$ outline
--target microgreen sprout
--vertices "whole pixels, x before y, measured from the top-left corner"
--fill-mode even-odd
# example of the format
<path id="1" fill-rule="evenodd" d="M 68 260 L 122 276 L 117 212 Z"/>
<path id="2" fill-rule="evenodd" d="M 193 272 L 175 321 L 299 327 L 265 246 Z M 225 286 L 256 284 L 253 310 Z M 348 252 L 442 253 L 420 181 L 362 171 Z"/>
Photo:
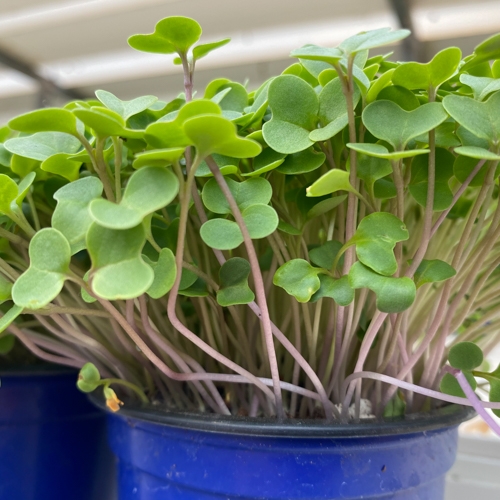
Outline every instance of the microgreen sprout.
<path id="1" fill-rule="evenodd" d="M 360 401 L 369 400 L 374 415 L 387 417 L 428 410 L 447 402 L 471 405 L 498 431 L 486 407 L 500 413 L 500 371 L 489 371 L 483 358 L 499 343 L 500 305 L 500 206 L 498 199 L 500 147 L 500 66 L 499 35 L 481 44 L 464 60 L 458 47 L 443 49 L 429 63 L 391 62 L 387 56 L 369 56 L 369 50 L 401 41 L 410 32 L 385 28 L 356 34 L 332 49 L 309 44 L 292 52 L 295 62 L 255 90 L 221 77 L 194 93 L 196 61 L 225 46 L 229 39 L 199 44 L 203 30 L 194 19 L 176 16 L 161 20 L 151 34 L 131 36 L 128 43 L 137 50 L 174 55 L 174 63 L 182 66 L 184 83 L 177 98 L 167 103 L 148 95 L 124 102 L 108 91 L 96 90 L 96 98 L 30 112 L 14 118 L 0 132 L 0 298 L 5 304 L 0 322 L 0 354 L 5 355 L 16 339 L 42 359 L 80 368 L 78 387 L 86 393 L 101 387 L 110 410 L 138 402 L 164 408 L 238 415 L 339 419 L 359 418 Z M 474 390 L 489 394 L 490 402 L 482 402 Z"/>

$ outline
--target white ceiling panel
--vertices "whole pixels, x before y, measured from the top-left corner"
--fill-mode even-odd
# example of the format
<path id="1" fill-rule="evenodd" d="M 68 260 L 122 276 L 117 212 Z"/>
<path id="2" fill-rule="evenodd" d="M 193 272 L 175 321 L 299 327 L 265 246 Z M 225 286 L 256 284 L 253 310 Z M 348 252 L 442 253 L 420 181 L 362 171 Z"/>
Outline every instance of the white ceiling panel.
<path id="1" fill-rule="evenodd" d="M 248 80 L 251 89 L 270 75 L 280 71 L 290 63 L 289 51 L 306 43 L 333 46 L 358 31 L 385 26 L 398 27 L 398 21 L 389 0 L 192 0 L 0 0 L 0 49 L 28 63 L 35 70 L 61 87 L 77 90 L 90 96 L 96 88 L 105 88 L 127 99 L 140 94 L 154 93 L 164 100 L 180 91 L 179 68 L 171 64 L 172 57 L 134 52 L 127 44 L 126 39 L 134 33 L 147 33 L 153 31 L 156 22 L 167 15 L 182 15 L 195 18 L 204 27 L 203 41 L 211 41 L 230 36 L 233 42 L 199 62 L 195 82 L 199 92 L 211 78 L 223 76 L 240 81 Z M 466 54 L 483 38 L 500 30 L 500 0 L 413 0 L 412 17 L 416 35 L 422 42 L 424 58 L 430 58 L 439 48 L 449 45 L 459 45 Z M 0 66 L 0 120 L 40 104 L 39 85 L 35 81 Z M 46 102 L 50 103 L 53 96 L 46 96 Z M 402 57 L 395 46 L 397 58 Z"/>

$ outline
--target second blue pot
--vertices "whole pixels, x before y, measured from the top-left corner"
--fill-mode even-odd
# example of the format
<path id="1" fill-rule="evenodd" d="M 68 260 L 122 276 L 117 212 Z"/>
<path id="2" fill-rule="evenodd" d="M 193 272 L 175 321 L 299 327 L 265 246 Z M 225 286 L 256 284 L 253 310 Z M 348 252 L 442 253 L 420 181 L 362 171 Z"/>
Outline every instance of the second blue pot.
<path id="1" fill-rule="evenodd" d="M 111 500 L 114 480 L 114 459 L 106 443 L 105 414 L 91 404 L 85 395 L 76 389 L 77 372 L 50 368 L 45 368 L 30 372 L 14 371 L 0 373 L 0 500 Z"/>
<path id="2" fill-rule="evenodd" d="M 472 414 L 469 410 L 451 406 L 447 411 L 417 419 L 342 426 L 293 421 L 283 424 L 272 421 L 189 415 L 163 415 L 158 412 L 132 412 L 109 415 L 108 423 L 110 444 L 118 459 L 119 500 L 158 500 L 247 499 L 286 499 L 443 500 L 445 475 L 454 462 L 457 444 L 457 425 Z"/>

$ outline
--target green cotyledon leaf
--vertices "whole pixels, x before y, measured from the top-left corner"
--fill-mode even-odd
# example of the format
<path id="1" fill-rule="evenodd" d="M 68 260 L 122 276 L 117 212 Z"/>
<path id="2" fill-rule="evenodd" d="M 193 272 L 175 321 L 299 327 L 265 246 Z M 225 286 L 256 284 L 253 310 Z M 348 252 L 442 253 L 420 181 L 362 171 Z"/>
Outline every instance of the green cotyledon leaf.
<path id="1" fill-rule="evenodd" d="M 204 158 L 213 153 L 236 158 L 249 158 L 257 156 L 262 150 L 261 145 L 253 140 L 238 136 L 236 127 L 232 122 L 221 116 L 215 115 L 202 115 L 188 119 L 184 122 L 183 127 L 184 133 L 195 147 L 200 158 Z"/>
<path id="2" fill-rule="evenodd" d="M 205 91 L 204 96 L 205 99 L 210 99 L 218 104 L 223 111 L 234 111 L 242 113 L 248 104 L 248 93 L 244 86 L 237 82 L 233 82 L 224 78 L 220 78 L 209 83 Z M 215 98 L 220 94 L 220 98 Z"/>
<path id="3" fill-rule="evenodd" d="M 0 145 L 0 166 L 6 167 L 9 168 L 11 164 L 11 160 L 13 156 L 4 146 L 1 142 Z"/>
<path id="4" fill-rule="evenodd" d="M 322 47 L 315 45 L 310 44 L 302 47 L 298 49 L 293 50 L 290 54 L 291 57 L 294 57 L 307 60 L 325 62 L 331 65 L 337 64 L 344 55 L 340 49 L 336 48 L 328 48 Z"/>
<path id="5" fill-rule="evenodd" d="M 14 154 L 39 161 L 43 161 L 52 156 L 60 153 L 75 154 L 81 147 L 80 141 L 75 137 L 66 133 L 58 132 L 39 132 L 32 135 L 13 138 L 6 141 L 4 145 L 7 150 Z"/>
<path id="6" fill-rule="evenodd" d="M 126 121 L 131 117 L 147 109 L 157 101 L 157 97 L 149 95 L 143 96 L 127 101 L 123 101 L 110 92 L 103 90 L 98 90 L 94 93 L 101 103 L 109 109 L 117 113 Z"/>
<path id="7" fill-rule="evenodd" d="M 10 177 L 4 174 L 0 174 L 0 212 L 8 217 L 23 228 L 24 226 L 22 220 L 24 217 L 22 211 L 22 203 L 29 191 L 31 186 L 34 181 L 36 176 L 35 172 L 29 172 L 20 182 L 18 186 Z"/>
<path id="8" fill-rule="evenodd" d="M 323 272 L 322 269 L 311 266 L 306 260 L 300 259 L 293 259 L 278 268 L 273 278 L 274 285 L 281 287 L 290 295 L 294 296 L 298 302 L 308 302 L 311 298 L 313 294 L 319 290 L 321 284 L 318 275 L 319 273 Z"/>
<path id="9" fill-rule="evenodd" d="M 270 83 L 268 91 L 268 100 L 272 113 L 272 119 L 264 124 L 262 129 L 265 141 L 271 148 L 280 153 L 287 154 L 296 153 L 304 150 L 313 145 L 314 141 L 309 138 L 309 132 L 316 128 L 317 116 L 319 109 L 319 100 L 313 88 L 299 77 L 292 75 L 281 75 Z"/>
<path id="10" fill-rule="evenodd" d="M 239 171 L 239 160 L 235 158 L 231 158 L 223 155 L 214 154 L 210 155 L 214 161 L 217 165 L 221 174 L 225 176 L 235 174 Z M 214 177 L 208 165 L 204 159 L 200 164 L 196 171 L 195 176 L 198 177 Z M 254 173 L 258 176 L 260 174 Z"/>
<path id="11" fill-rule="evenodd" d="M 140 224 L 130 229 L 120 230 L 105 228 L 93 222 L 87 233 L 87 247 L 92 263 L 91 280 L 91 288 L 96 296 L 109 300 L 130 299 L 135 298 L 147 292 L 154 280 L 154 270 L 142 259 L 141 252 L 146 240 L 146 234 L 144 226 Z"/>
<path id="12" fill-rule="evenodd" d="M 441 148 L 448 149 L 455 148 L 461 145 L 458 132 L 456 125 L 453 121 L 447 120 L 440 125 L 434 130 L 435 140 L 435 146 Z M 418 143 L 423 144 L 427 146 L 429 141 L 429 136 L 427 132 L 413 139 Z M 463 127 L 458 127 L 464 130 Z"/>
<path id="13" fill-rule="evenodd" d="M 311 302 L 315 302 L 324 297 L 332 298 L 339 306 L 348 306 L 354 299 L 355 292 L 353 288 L 349 285 L 348 276 L 344 276 L 339 279 L 332 278 L 331 276 L 324 274 L 319 274 L 320 283 L 320 287 L 317 292 L 315 292 L 311 298 Z"/>
<path id="14" fill-rule="evenodd" d="M 32 172 L 27 175 L 19 182 L 18 187 L 18 195 L 15 200 L 15 204 L 20 208 L 24 199 L 27 195 L 36 177 L 35 172 Z"/>
<path id="15" fill-rule="evenodd" d="M 480 366 L 484 360 L 484 356 L 480 347 L 476 344 L 472 342 L 459 342 L 452 346 L 448 354 L 448 361 L 452 367 L 465 371 L 470 371 Z"/>
<path id="16" fill-rule="evenodd" d="M 355 262 L 348 273 L 349 284 L 352 289 L 367 288 L 373 291 L 376 295 L 376 306 L 381 312 L 394 313 L 398 313 L 407 309 L 413 304 L 416 294 L 416 288 L 414 283 L 411 279 L 404 277 L 399 278 L 383 276 L 377 273 L 365 266 L 360 262 Z"/>
<path id="17" fill-rule="evenodd" d="M 202 115 L 220 115 L 222 112 L 218 104 L 207 99 L 200 99 L 186 103 L 182 106 L 175 116 L 168 119 L 169 114 L 148 126 L 145 131 L 144 137 L 148 144 L 155 148 L 160 149 L 184 148 L 191 144 L 191 140 L 186 135 L 183 126 L 186 121 L 191 118 Z"/>
<path id="18" fill-rule="evenodd" d="M 252 204 L 243 210 L 242 213 L 243 220 L 246 226 L 251 239 L 261 239 L 266 237 L 273 233 L 277 229 L 279 222 L 278 216 L 274 208 L 265 204 Z"/>
<path id="19" fill-rule="evenodd" d="M 339 191 L 347 191 L 359 195 L 359 192 L 353 188 L 349 181 L 349 173 L 343 170 L 337 169 L 332 169 L 315 181 L 312 185 L 307 188 L 306 192 L 308 197 L 315 197 L 322 196 Z"/>
<path id="20" fill-rule="evenodd" d="M 470 87 L 472 90 L 474 98 L 479 101 L 483 101 L 487 96 L 496 91 L 500 90 L 500 79 L 498 78 L 481 77 L 465 74 L 460 74 L 460 82 Z"/>
<path id="21" fill-rule="evenodd" d="M 179 183 L 177 176 L 164 167 L 152 166 L 141 168 L 133 173 L 129 180 L 119 204 L 100 198 L 93 200 L 89 206 L 90 215 L 99 225 L 112 229 L 128 229 L 138 225 L 148 215 L 168 205 L 178 193 Z"/>
<path id="22" fill-rule="evenodd" d="M 485 40 L 475 47 L 473 57 L 468 60 L 461 69 L 463 71 L 468 71 L 472 68 L 490 60 L 496 60 L 500 58 L 500 34 L 496 34 Z"/>
<path id="23" fill-rule="evenodd" d="M 124 137 L 134 139 L 141 139 L 143 136 L 143 131 L 127 128 L 125 121 L 119 114 L 103 106 L 93 106 L 90 108 L 77 108 L 72 111 L 74 115 L 86 125 L 93 130 L 94 134 L 98 137 L 103 138 L 114 136 Z"/>
<path id="24" fill-rule="evenodd" d="M 167 166 L 171 165 L 180 159 L 184 153 L 185 148 L 164 148 L 166 149 L 149 150 L 136 154 L 133 163 L 133 168 L 138 169 L 147 166 Z"/>
<path id="25" fill-rule="evenodd" d="M 13 205 L 15 201 L 19 195 L 19 191 L 18 186 L 10 177 L 4 174 L 0 174 L 0 213 L 7 215 L 11 213 L 13 209 Z"/>
<path id="26" fill-rule="evenodd" d="M 230 250 L 238 247 L 244 241 L 242 233 L 237 223 L 230 220 L 220 218 L 216 218 L 208 221 L 203 224 L 200 230 L 200 235 L 205 243 L 212 248 L 223 250 Z M 252 204 L 240 212 L 251 239 L 261 239 L 273 233 L 277 229 L 279 221 L 277 213 L 271 206 L 263 204 Z"/>
<path id="27" fill-rule="evenodd" d="M 380 91 L 378 95 L 376 100 L 388 100 L 393 102 L 399 105 L 403 110 L 408 111 L 412 111 L 416 109 L 420 106 L 420 102 L 414 93 L 406 88 L 401 86 L 396 85 L 392 85 L 386 87 Z"/>
<path id="28" fill-rule="evenodd" d="M 498 161 L 500 160 L 500 155 L 496 154 L 493 152 L 483 148 L 474 146 L 461 146 L 454 148 L 454 152 L 462 156 L 469 158 L 478 160 L 479 159 Z"/>
<path id="29" fill-rule="evenodd" d="M 307 214 L 307 218 L 310 219 L 317 217 L 335 208 L 339 205 L 344 202 L 348 195 L 341 195 L 325 199 L 315 204 L 312 208 L 308 210 Z"/>
<path id="30" fill-rule="evenodd" d="M 449 373 L 445 373 L 440 383 L 440 391 L 443 393 L 458 397 L 466 397 L 460 385 L 457 380 L 453 375 Z M 477 383 L 473 375 L 468 371 L 464 371 L 463 373 L 469 384 L 474 391 L 477 387 Z"/>
<path id="31" fill-rule="evenodd" d="M 241 174 L 245 177 L 250 177 L 259 176 L 265 173 L 275 169 L 281 166 L 285 160 L 286 155 L 275 151 L 271 148 L 267 147 L 256 157 L 253 160 L 253 171 Z"/>
<path id="32" fill-rule="evenodd" d="M 490 382 L 490 387 L 489 398 L 490 402 L 500 402 L 500 380 L 496 379 L 491 379 Z M 500 417 L 500 410 L 496 409 L 498 410 L 493 410 L 493 413 L 498 417 Z"/>
<path id="33" fill-rule="evenodd" d="M 230 38 L 226 38 L 219 41 L 196 45 L 193 49 L 193 58 L 195 61 L 200 59 L 204 57 L 213 51 L 225 45 L 230 42 Z"/>
<path id="34" fill-rule="evenodd" d="M 378 95 L 381 91 L 383 89 L 387 86 L 391 84 L 392 79 L 392 75 L 395 69 L 390 69 L 379 76 L 376 80 L 372 81 L 370 88 L 367 93 L 366 98 L 367 105 L 368 104 L 376 100 Z"/>
<path id="35" fill-rule="evenodd" d="M 361 153 L 357 155 L 357 174 L 359 178 L 365 182 L 369 191 L 373 193 L 373 188 L 374 184 L 377 180 L 385 177 L 391 174 L 393 170 L 389 160 L 384 158 L 379 158 Z"/>
<path id="36" fill-rule="evenodd" d="M 412 157 L 428 153 L 429 149 L 417 149 L 393 151 L 389 151 L 386 147 L 381 144 L 369 143 L 347 143 L 346 146 L 351 149 L 368 156 L 389 160 L 395 160 Z"/>
<path id="37" fill-rule="evenodd" d="M 449 47 L 437 53 L 430 62 L 426 63 L 409 62 L 399 65 L 395 70 L 392 77 L 393 85 L 399 85 L 411 90 L 416 89 L 422 89 L 426 90 L 430 87 L 436 89 L 455 74 L 461 61 L 461 50 L 456 47 Z"/>
<path id="38" fill-rule="evenodd" d="M 77 386 L 81 391 L 86 393 L 91 392 L 97 388 L 100 384 L 101 380 L 100 374 L 97 368 L 94 364 L 89 362 L 84 365 L 80 370 L 77 382 Z"/>
<path id="39" fill-rule="evenodd" d="M 89 211 L 89 205 L 94 199 L 98 199 L 102 195 L 103 187 L 102 183 L 97 177 L 86 177 L 65 185 L 54 193 L 53 197 L 58 202 L 52 216 L 52 227 L 62 233 L 70 244 L 71 250 L 71 254 L 75 254 L 86 247 L 86 234 L 93 220 Z"/>
<path id="40" fill-rule="evenodd" d="M 305 59 L 302 59 L 300 63 L 295 63 L 289 66 L 280 74 L 285 75 L 293 75 L 297 76 L 308 83 L 314 87 L 320 82 L 318 82 L 319 72 L 317 77 L 313 76 L 314 71 L 310 71 L 306 68 L 306 64 L 310 70 L 311 68 L 311 63 L 316 62 Z M 331 71 L 335 72 L 335 70 L 328 67 Z M 323 64 L 322 62 L 318 64 Z M 322 70 L 320 73 L 324 72 Z"/>
<path id="41" fill-rule="evenodd" d="M 205 297 L 209 295 L 207 287 L 206 282 L 200 278 L 197 278 L 196 280 L 190 287 L 179 290 L 179 295 L 190 297 Z"/>
<path id="42" fill-rule="evenodd" d="M 30 242 L 29 248 L 30 266 L 16 281 L 12 289 L 12 299 L 17 306 L 29 309 L 38 309 L 45 306 L 58 296 L 68 276 L 71 252 L 69 243 L 61 232 L 52 228 L 44 228 L 37 232 Z"/>
<path id="43" fill-rule="evenodd" d="M 500 115 L 497 111 L 500 105 L 500 92 L 496 92 L 489 97 L 486 101 L 480 102 L 466 96 L 448 95 L 443 99 L 443 105 L 447 112 L 461 125 L 478 138 L 487 140 L 491 144 L 497 144 L 500 139 Z"/>
<path id="44" fill-rule="evenodd" d="M 200 236 L 207 245 L 212 248 L 222 250 L 230 250 L 238 247 L 243 241 L 243 236 L 236 222 L 226 219 L 216 218 L 208 221 L 203 224 L 200 229 Z"/>
<path id="45" fill-rule="evenodd" d="M 489 402 L 500 402 L 500 364 L 495 370 L 490 373 L 485 372 L 481 372 L 474 370 L 472 375 L 483 378 L 487 380 L 490 386 L 489 395 Z M 476 352 L 474 356 L 475 360 L 473 363 L 469 356 L 469 355 L 463 360 L 469 365 L 476 364 L 482 354 L 483 353 Z M 493 412 L 496 416 L 500 416 L 500 410 L 493 410 Z"/>
<path id="46" fill-rule="evenodd" d="M 40 167 L 40 161 L 34 160 L 14 154 L 13 153 L 10 164 L 10 169 L 13 173 L 22 178 L 33 172 Z"/>
<path id="47" fill-rule="evenodd" d="M 319 95 L 319 111 L 318 113 L 322 127 L 311 131 L 308 137 L 313 141 L 323 141 L 332 137 L 342 130 L 348 124 L 347 111 L 347 105 L 339 78 L 335 78 L 327 84 L 323 88 Z M 360 98 L 360 92 L 356 85 L 353 97 L 353 107 L 355 108 Z"/>
<path id="48" fill-rule="evenodd" d="M 78 129 L 76 116 L 69 110 L 58 108 L 43 108 L 18 116 L 10 121 L 8 125 L 10 129 L 26 133 L 49 132 L 63 132 L 78 137 L 79 134 Z"/>
<path id="49" fill-rule="evenodd" d="M 43 171 L 56 174 L 70 181 L 76 181 L 79 177 L 79 173 L 82 163 L 81 161 L 75 160 L 73 156 L 65 153 L 58 153 L 49 157 L 42 162 L 40 167 Z"/>
<path id="50" fill-rule="evenodd" d="M 253 204 L 267 204 L 271 200 L 272 194 L 272 186 L 266 179 L 258 177 L 239 182 L 226 177 L 226 182 L 240 209 L 243 210 Z M 218 214 L 230 214 L 231 210 L 225 197 L 215 179 L 210 179 L 205 185 L 202 192 L 202 199 L 207 209 Z"/>
<path id="51" fill-rule="evenodd" d="M 408 142 L 412 139 L 436 127 L 446 120 L 448 116 L 441 103 L 433 102 L 425 104 L 412 111 L 406 111 L 394 102 L 385 100 L 370 103 L 364 110 L 362 116 L 363 123 L 371 134 L 378 138 L 388 142 L 398 151 L 404 150 Z"/>
<path id="52" fill-rule="evenodd" d="M 11 299 L 11 295 L 12 285 L 11 281 L 7 280 L 7 279 L 3 274 L 1 275 L 0 276 L 0 304 L 6 301 Z"/>
<path id="53" fill-rule="evenodd" d="M 388 27 L 387 27 L 361 32 L 348 38 L 341 43 L 338 47 L 347 55 L 355 54 L 361 51 L 383 46 L 394 43 L 403 39 L 410 35 L 410 31 L 406 29 L 394 30 Z"/>
<path id="54" fill-rule="evenodd" d="M 403 396 L 399 390 L 394 397 L 388 402 L 384 409 L 384 415 L 383 413 L 384 418 L 403 417 L 406 413 L 406 402 Z"/>
<path id="55" fill-rule="evenodd" d="M 147 257 L 143 255 L 143 260 L 154 270 L 154 278 L 153 282 L 147 291 L 147 293 L 151 298 L 156 299 L 160 298 L 167 294 L 173 286 L 175 281 L 177 271 L 176 270 L 175 256 L 171 250 L 167 248 L 163 248 L 160 252 L 157 262 L 152 261 Z"/>
<path id="56" fill-rule="evenodd" d="M 330 240 L 319 246 L 309 249 L 309 257 L 312 263 L 316 265 L 325 269 L 334 271 L 332 268 L 335 261 L 338 253 L 342 247 L 342 244 L 338 241 L 334 240 Z"/>
<path id="57" fill-rule="evenodd" d="M 194 20 L 190 18 L 181 16 L 171 16 L 161 20 L 156 24 L 154 33 L 133 35 L 128 40 L 129 45 L 136 50 L 147 52 L 169 54 L 173 53 L 186 54 L 190 47 L 198 41 L 202 33 L 201 26 Z"/>
<path id="58" fill-rule="evenodd" d="M 478 164 L 480 160 L 476 159 L 477 158 L 461 155 L 459 151 L 454 163 L 453 168 L 455 178 L 462 183 L 466 181 L 466 180 Z M 470 187 L 477 187 L 483 185 L 489 166 L 487 161 L 479 170 L 479 171 L 472 179 L 469 184 Z M 497 166 L 497 171 L 495 175 L 498 176 L 499 170 Z M 487 151 L 477 147 L 483 152 Z M 460 150 L 462 148 L 455 148 Z"/>
<path id="59" fill-rule="evenodd" d="M 16 337 L 13 335 L 2 335 L 4 336 L 0 336 L 0 355 L 5 355 L 9 353 L 13 348 L 15 343 Z"/>
<path id="60" fill-rule="evenodd" d="M 433 211 L 443 211 L 450 206 L 453 200 L 453 194 L 449 186 L 450 179 L 453 177 L 453 166 L 456 158 L 448 150 L 441 148 L 436 148 L 435 155 L 435 168 Z M 427 154 L 418 156 L 413 161 L 411 167 L 411 180 L 409 186 L 410 193 L 419 204 L 425 207 L 427 203 L 428 177 L 428 166 L 429 158 Z"/>
<path id="61" fill-rule="evenodd" d="M 345 248 L 352 245 L 356 245 L 356 253 L 359 260 L 366 266 L 370 268 L 377 273 L 387 276 L 393 275 L 397 270 L 397 263 L 393 251 L 397 242 L 404 241 L 409 238 L 409 234 L 403 222 L 398 218 L 390 213 L 384 212 L 375 212 L 363 218 L 358 227 L 354 235 L 344 247 Z"/>
<path id="62" fill-rule="evenodd" d="M 287 175 L 297 175 L 310 172 L 319 168 L 324 163 L 326 158 L 325 154 L 321 152 L 317 152 L 311 147 L 297 153 L 287 155 L 282 164 L 277 168 L 277 172 Z"/>
<path id="63" fill-rule="evenodd" d="M 226 307 L 232 305 L 251 303 L 256 297 L 248 285 L 248 278 L 251 272 L 250 264 L 246 259 L 235 257 L 226 261 L 222 266 L 219 272 L 220 284 L 220 288 L 217 292 L 217 301 L 221 306 Z"/>
<path id="64" fill-rule="evenodd" d="M 414 278 L 417 288 L 427 283 L 431 283 L 443 281 L 451 278 L 456 275 L 456 271 L 452 266 L 441 260 L 437 259 L 431 260 L 423 260 L 415 272 Z"/>

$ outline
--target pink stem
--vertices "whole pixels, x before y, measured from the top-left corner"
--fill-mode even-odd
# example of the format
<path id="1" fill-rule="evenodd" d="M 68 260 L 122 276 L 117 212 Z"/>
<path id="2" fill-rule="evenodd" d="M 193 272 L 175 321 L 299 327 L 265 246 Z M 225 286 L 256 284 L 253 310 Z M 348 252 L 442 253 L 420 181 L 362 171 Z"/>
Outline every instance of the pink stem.
<path id="1" fill-rule="evenodd" d="M 498 424 L 485 409 L 485 408 L 473 390 L 462 371 L 449 366 L 445 366 L 444 371 L 449 373 L 456 378 L 467 398 L 476 411 L 496 434 L 500 437 L 500 427 Z"/>
<path id="2" fill-rule="evenodd" d="M 377 311 L 373 317 L 372 321 L 363 339 L 359 353 L 357 362 L 355 366 L 354 372 L 361 372 L 370 349 L 377 334 L 388 314 Z M 343 418 L 347 417 L 348 408 L 349 408 L 355 388 L 355 384 L 350 384 L 343 402 L 342 413 Z"/>
<path id="3" fill-rule="evenodd" d="M 448 402 L 465 406 L 474 406 L 472 402 L 467 398 L 453 396 L 429 389 L 407 382 L 401 380 L 397 378 L 382 374 L 366 371 L 354 373 L 347 377 L 342 386 L 342 391 L 345 391 L 349 385 L 354 381 L 361 378 L 367 378 L 383 382 L 400 388 L 418 393 L 429 397 Z M 500 409 L 500 402 L 487 402 L 479 401 L 481 408 Z"/>
<path id="4" fill-rule="evenodd" d="M 268 308 L 263 280 L 257 256 L 249 233 L 240 210 L 227 184 L 216 163 L 210 155 L 205 160 L 225 197 L 228 202 L 232 213 L 242 233 L 253 276 L 257 302 L 261 311 L 261 320 L 267 351 L 268 360 L 272 378 L 277 416 L 281 419 L 285 417 L 282 404 L 282 400 L 279 371 L 273 338 L 272 328 Z"/>

